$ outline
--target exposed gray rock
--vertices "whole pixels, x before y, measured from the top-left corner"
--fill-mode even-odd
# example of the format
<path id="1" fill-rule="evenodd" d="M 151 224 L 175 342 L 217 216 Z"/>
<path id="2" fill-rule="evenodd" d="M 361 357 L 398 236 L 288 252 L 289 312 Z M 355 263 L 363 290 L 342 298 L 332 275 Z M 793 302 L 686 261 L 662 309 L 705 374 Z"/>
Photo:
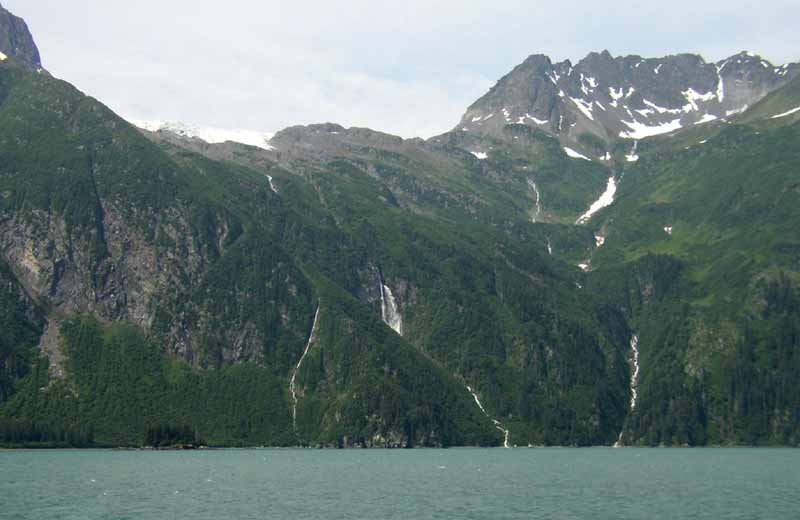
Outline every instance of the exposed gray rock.
<path id="1" fill-rule="evenodd" d="M 12 14 L 0 5 L 0 52 L 17 62 L 35 70 L 42 69 L 41 61 L 38 49 L 28 28 L 24 20 Z"/>
<path id="2" fill-rule="evenodd" d="M 574 144 L 591 155 L 603 154 L 602 143 L 608 144 L 620 139 L 637 139 L 726 118 L 733 117 L 800 74 L 800 64 L 789 64 L 777 67 L 756 55 L 744 52 L 717 63 L 706 63 L 700 55 L 686 54 L 650 59 L 637 56 L 613 57 L 606 51 L 590 54 L 574 66 L 570 61 L 554 63 L 545 55 L 532 55 L 504 77 L 486 94 L 469 107 L 454 132 L 503 138 L 506 125 L 519 124 L 537 128 L 557 137 L 566 144 Z"/>

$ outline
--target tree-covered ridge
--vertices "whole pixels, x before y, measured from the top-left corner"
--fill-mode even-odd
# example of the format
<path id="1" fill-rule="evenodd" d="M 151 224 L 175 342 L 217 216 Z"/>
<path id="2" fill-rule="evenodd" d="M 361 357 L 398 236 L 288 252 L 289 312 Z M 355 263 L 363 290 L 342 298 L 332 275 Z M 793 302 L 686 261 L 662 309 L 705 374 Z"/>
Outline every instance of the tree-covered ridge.
<path id="1" fill-rule="evenodd" d="M 610 443 L 620 424 L 626 392 L 619 334 L 609 329 L 592 304 L 573 291 L 577 275 L 548 256 L 543 235 L 522 216 L 499 229 L 490 219 L 448 218 L 446 213 L 416 211 L 391 203 L 391 185 L 365 171 L 363 162 L 339 159 L 308 164 L 299 172 L 268 166 L 278 191 L 255 166 L 211 160 L 186 150 L 155 146 L 106 109 L 62 82 L 11 67 L 3 71 L 6 96 L 0 111 L 0 140 L 25 139 L 25 144 L 3 150 L 4 251 L 20 267 L 19 282 L 44 301 L 52 319 L 60 319 L 65 379 L 51 379 L 43 364 L 2 407 L 4 417 L 68 428 L 92 423 L 95 443 L 141 444 L 148 428 L 166 424 L 191 425 L 208 443 L 438 445 L 499 443 L 498 433 L 465 388 L 476 387 L 487 410 L 513 425 L 511 440 L 517 443 Z M 296 434 L 290 426 L 288 383 L 306 345 L 316 305 L 328 301 L 321 310 L 320 336 L 297 375 L 303 397 L 298 401 Z M 393 290 L 406 325 L 403 339 L 379 322 L 381 286 Z M 244 427 L 216 405 L 201 414 L 184 395 L 252 401 L 247 387 L 261 396 L 254 403 L 227 410 L 246 422 Z M 531 393 L 552 412 L 534 413 L 530 405 Z M 492 184 L 473 180 L 475 187 L 500 193 Z M 48 153 L 30 153 L 49 142 Z"/>
<path id="2" fill-rule="evenodd" d="M 595 270 L 590 278 L 596 291 L 627 312 L 633 329 L 639 332 L 642 360 L 639 407 L 625 427 L 628 442 L 651 444 L 796 444 L 800 438 L 796 376 L 800 361 L 798 354 L 798 305 L 800 272 L 797 225 L 800 220 L 798 183 L 800 126 L 792 122 L 771 128 L 730 125 L 688 147 L 674 150 L 669 142 L 654 143 L 635 167 L 627 171 L 616 202 L 595 225 L 607 231 L 605 245 L 593 255 Z"/>

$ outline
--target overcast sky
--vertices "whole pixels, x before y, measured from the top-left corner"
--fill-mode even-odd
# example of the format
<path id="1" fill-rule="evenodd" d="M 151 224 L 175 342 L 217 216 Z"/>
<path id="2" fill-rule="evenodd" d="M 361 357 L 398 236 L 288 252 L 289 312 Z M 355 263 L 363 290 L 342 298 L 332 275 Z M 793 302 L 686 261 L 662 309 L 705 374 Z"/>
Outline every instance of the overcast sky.
<path id="1" fill-rule="evenodd" d="M 110 106 L 123 116 L 140 119 L 166 119 L 226 128 L 275 131 L 290 125 L 332 121 L 348 126 L 366 126 L 406 137 L 434 135 L 454 127 L 465 109 L 503 75 L 531 53 L 545 53 L 556 59 L 578 60 L 592 50 L 608 49 L 613 55 L 638 54 L 648 57 L 695 51 L 714 61 L 746 49 L 756 52 L 777 64 L 800 59 L 800 0 L 700 1 L 452 0 L 260 0 L 3 0 L 2 5 L 27 21 L 41 51 L 44 67 Z"/>

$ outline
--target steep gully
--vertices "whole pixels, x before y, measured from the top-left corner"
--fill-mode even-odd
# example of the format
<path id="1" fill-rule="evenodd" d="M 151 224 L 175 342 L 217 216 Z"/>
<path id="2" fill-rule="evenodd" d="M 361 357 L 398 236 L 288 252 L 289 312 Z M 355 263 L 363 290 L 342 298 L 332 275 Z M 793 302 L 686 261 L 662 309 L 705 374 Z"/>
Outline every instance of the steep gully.
<path id="1" fill-rule="evenodd" d="M 309 337 L 303 353 L 294 370 L 291 377 L 289 386 L 293 401 L 292 415 L 293 427 L 296 435 L 297 431 L 296 419 L 298 399 L 296 385 L 296 378 L 304 360 L 308 354 L 313 343 L 316 337 L 316 333 L 320 309 L 320 303 L 318 303 Z"/>

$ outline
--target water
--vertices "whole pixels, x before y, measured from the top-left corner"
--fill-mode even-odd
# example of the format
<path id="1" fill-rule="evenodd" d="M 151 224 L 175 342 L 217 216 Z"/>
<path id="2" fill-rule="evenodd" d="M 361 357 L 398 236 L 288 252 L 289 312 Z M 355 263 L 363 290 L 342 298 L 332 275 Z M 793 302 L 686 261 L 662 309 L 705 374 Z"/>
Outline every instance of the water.
<path id="1" fill-rule="evenodd" d="M 597 449 L 323 450 L 233 450 L 190 452 L 34 451 L 0 452 L 0 518 L 7 519 L 310 519 L 580 519 L 786 519 L 800 516 L 800 451 L 787 449 Z"/>

